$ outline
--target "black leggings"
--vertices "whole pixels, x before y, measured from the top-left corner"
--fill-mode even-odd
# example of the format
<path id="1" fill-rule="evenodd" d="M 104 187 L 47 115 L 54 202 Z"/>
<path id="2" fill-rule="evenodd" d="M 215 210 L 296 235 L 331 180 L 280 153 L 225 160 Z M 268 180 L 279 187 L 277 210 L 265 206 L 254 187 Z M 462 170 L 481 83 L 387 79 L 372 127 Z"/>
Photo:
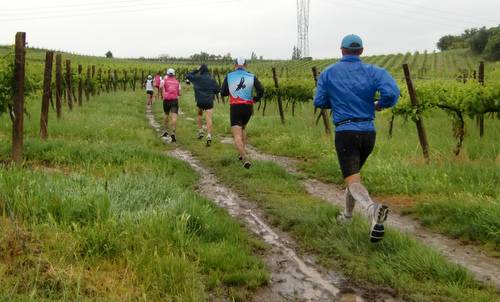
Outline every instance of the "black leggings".
<path id="1" fill-rule="evenodd" d="M 374 147 L 376 138 L 376 133 L 373 131 L 367 131 L 363 132 L 359 131 L 340 131 L 335 133 L 335 145 L 339 162 L 344 178 L 359 173 L 366 160 L 371 153 Z"/>

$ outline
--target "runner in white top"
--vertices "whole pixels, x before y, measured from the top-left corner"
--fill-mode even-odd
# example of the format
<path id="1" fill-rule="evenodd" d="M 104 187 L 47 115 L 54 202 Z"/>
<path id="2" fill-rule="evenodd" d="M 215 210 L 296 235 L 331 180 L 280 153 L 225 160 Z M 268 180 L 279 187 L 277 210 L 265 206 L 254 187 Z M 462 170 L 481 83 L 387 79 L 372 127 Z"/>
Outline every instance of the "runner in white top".
<path id="1" fill-rule="evenodd" d="M 145 83 L 146 91 L 148 97 L 147 101 L 147 105 L 150 106 L 152 105 L 153 101 L 154 88 L 153 87 L 153 79 L 151 75 L 148 75 L 147 79 Z"/>

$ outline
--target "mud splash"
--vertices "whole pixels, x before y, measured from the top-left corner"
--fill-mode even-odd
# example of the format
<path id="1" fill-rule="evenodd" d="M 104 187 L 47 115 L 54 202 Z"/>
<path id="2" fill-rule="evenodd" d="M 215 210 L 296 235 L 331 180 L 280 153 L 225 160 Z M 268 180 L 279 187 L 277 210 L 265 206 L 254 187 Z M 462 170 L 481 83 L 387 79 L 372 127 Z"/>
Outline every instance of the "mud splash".
<path id="1" fill-rule="evenodd" d="M 427 230 L 417 221 L 409 217 L 398 215 L 397 213 L 391 212 L 386 223 L 394 228 L 412 235 L 427 245 L 437 250 L 451 261 L 460 265 L 467 269 L 480 281 L 493 284 L 500 290 L 500 259 L 488 256 L 477 247 L 470 245 L 464 245 L 457 241 Z M 340 186 L 333 184 L 327 183 L 314 179 L 308 178 L 298 170 L 297 165 L 298 161 L 292 158 L 272 155 L 263 153 L 251 146 L 247 146 L 247 150 L 250 156 L 256 160 L 273 161 L 282 167 L 288 172 L 302 177 L 304 185 L 309 194 L 339 206 L 344 207 L 344 191 Z M 232 144 L 232 139 L 226 137 L 221 140 L 222 143 Z M 366 211 L 356 211 L 359 213 L 365 215 Z"/>
<path id="2" fill-rule="evenodd" d="M 219 206 L 227 210 L 230 215 L 243 222 L 247 228 L 264 240 L 270 247 L 265 256 L 265 261 L 268 269 L 271 273 L 270 285 L 259 290 L 254 297 L 252 301 L 358 301 L 397 301 L 388 294 L 352 287 L 335 272 L 326 272 L 316 267 L 311 259 L 303 259 L 293 250 L 294 242 L 286 234 L 282 234 L 270 227 L 254 204 L 242 198 L 230 189 L 221 184 L 211 172 L 202 166 L 200 162 L 188 151 L 178 148 L 169 152 L 170 156 L 177 158 L 186 162 L 200 175 L 199 192 L 213 201 Z M 149 107 L 146 114 L 150 124 L 157 132 L 161 132 L 160 126 L 156 121 Z"/>

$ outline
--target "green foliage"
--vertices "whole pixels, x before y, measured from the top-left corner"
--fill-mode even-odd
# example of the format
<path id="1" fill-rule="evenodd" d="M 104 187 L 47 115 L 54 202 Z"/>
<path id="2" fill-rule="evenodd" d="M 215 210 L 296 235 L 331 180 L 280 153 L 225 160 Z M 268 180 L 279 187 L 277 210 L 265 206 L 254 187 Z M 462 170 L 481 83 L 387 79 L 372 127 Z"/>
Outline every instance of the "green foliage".
<path id="1" fill-rule="evenodd" d="M 0 58 L 0 117 L 4 113 L 8 112 L 12 108 L 14 95 L 14 62 L 15 60 L 13 50 L 6 55 Z M 25 97 L 32 95 L 40 88 L 40 84 L 35 81 L 27 71 L 25 77 Z"/>
<path id="2" fill-rule="evenodd" d="M 415 89 L 419 103 L 420 114 L 436 108 L 450 107 L 461 112 L 466 115 L 472 116 L 489 112 L 500 112 L 500 84 L 492 83 L 484 86 L 476 82 L 470 81 L 464 84 L 454 81 L 415 81 Z M 407 90 L 402 90 L 402 96 L 396 107 L 393 110 L 394 114 L 415 118 L 416 110 L 412 107 Z"/>
<path id="3" fill-rule="evenodd" d="M 470 48 L 474 53 L 478 54 L 482 54 L 488 42 L 488 41 L 490 34 L 488 30 L 484 27 L 480 29 L 470 37 L 468 41 L 469 41 Z"/>
<path id="4" fill-rule="evenodd" d="M 10 54 L 0 58 L 0 117 L 4 113 L 8 112 L 10 107 L 12 107 L 13 97 L 14 73 L 14 58 L 12 54 Z"/>
<path id="5" fill-rule="evenodd" d="M 487 44 L 486 45 L 484 51 L 484 53 L 489 60 L 500 60 L 500 29 L 497 29 L 490 37 Z"/>

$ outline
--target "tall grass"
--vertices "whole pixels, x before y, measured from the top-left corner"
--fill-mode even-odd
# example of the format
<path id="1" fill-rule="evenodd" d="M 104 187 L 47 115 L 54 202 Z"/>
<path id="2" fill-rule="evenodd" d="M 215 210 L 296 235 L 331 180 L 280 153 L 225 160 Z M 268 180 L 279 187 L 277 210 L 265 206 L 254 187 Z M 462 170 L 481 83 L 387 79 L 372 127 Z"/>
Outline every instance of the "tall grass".
<path id="1" fill-rule="evenodd" d="M 145 120 L 143 103 L 139 101 L 143 94 L 120 94 L 99 97 L 72 112 L 65 112 L 62 121 L 51 119 L 49 123 L 49 141 L 43 142 L 36 137 L 38 117 L 32 102 L 32 117 L 28 120 L 24 167 L 0 167 L 0 287 L 0 299 L 71 300 L 93 300 L 114 301 L 129 300 L 162 301 L 207 301 L 210 296 L 240 300 L 248 299 L 254 289 L 266 283 L 268 276 L 263 263 L 252 254 L 254 250 L 263 248 L 261 243 L 249 237 L 239 224 L 232 220 L 225 212 L 194 192 L 198 176 L 186 164 L 165 156 L 164 149 Z M 8 143 L 0 146 L 0 159 L 5 160 L 9 157 Z M 9 129 L 7 123 L 0 125 L 0 133 L 7 133 Z"/>

